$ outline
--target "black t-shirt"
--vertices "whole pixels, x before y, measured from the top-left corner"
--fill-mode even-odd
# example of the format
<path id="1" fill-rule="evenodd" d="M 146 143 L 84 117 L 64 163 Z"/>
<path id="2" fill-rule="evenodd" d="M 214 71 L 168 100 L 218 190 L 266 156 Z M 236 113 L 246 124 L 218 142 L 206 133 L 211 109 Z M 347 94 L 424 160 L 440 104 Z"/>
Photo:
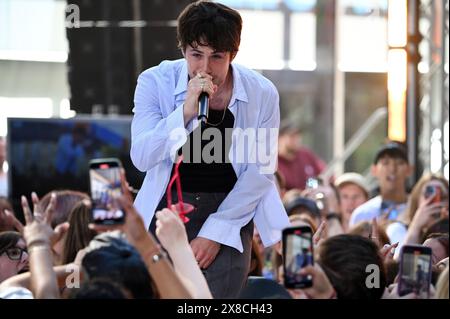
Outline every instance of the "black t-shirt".
<path id="1" fill-rule="evenodd" d="M 212 124 L 200 125 L 188 136 L 188 140 L 184 146 L 179 150 L 178 154 L 184 156 L 183 161 L 179 168 L 182 190 L 186 192 L 197 193 L 203 192 L 210 193 L 229 193 L 235 185 L 237 178 L 233 168 L 228 159 L 231 143 L 232 129 L 234 125 L 234 117 L 230 110 L 226 109 L 225 116 L 223 111 L 210 110 L 208 122 Z M 197 145 L 196 152 L 194 155 L 194 146 Z M 197 141 L 201 138 L 201 144 Z M 195 143 L 194 138 L 198 139 Z M 190 151 L 186 148 L 190 147 Z M 202 154 L 207 156 L 200 156 Z"/>

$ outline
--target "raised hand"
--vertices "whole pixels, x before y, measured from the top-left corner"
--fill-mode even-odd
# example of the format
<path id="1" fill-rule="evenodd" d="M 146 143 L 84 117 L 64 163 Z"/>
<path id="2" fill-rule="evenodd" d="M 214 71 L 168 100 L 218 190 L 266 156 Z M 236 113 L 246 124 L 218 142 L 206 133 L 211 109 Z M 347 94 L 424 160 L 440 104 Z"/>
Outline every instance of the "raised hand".
<path id="1" fill-rule="evenodd" d="M 52 244 L 61 238 L 62 226 L 58 231 L 54 231 L 51 226 L 51 222 L 56 200 L 56 196 L 53 192 L 48 205 L 43 212 L 39 207 L 39 199 L 35 193 L 32 193 L 33 211 L 31 211 L 26 197 L 22 195 L 21 202 L 26 223 L 23 234 L 27 245 L 30 261 L 31 285 L 34 297 L 38 299 L 43 298 L 59 298 L 60 294 L 58 288 L 56 275 L 53 269 L 52 254 L 50 249 Z"/>
<path id="2" fill-rule="evenodd" d="M 398 247 L 399 243 L 400 242 L 398 242 L 391 245 L 386 244 L 380 249 L 380 253 L 385 262 L 393 259 L 395 253 L 395 249 Z"/>
<path id="3" fill-rule="evenodd" d="M 321 241 L 324 237 L 324 231 L 325 229 L 327 224 L 326 221 L 322 221 L 318 228 L 314 234 L 312 239 L 315 247 L 319 246 L 319 245 Z"/>
<path id="4" fill-rule="evenodd" d="M 409 227 L 414 230 L 420 232 L 428 225 L 438 218 L 443 214 L 442 212 L 446 210 L 445 205 L 449 206 L 448 203 L 432 203 L 435 197 L 429 197 L 421 203 L 417 210 Z M 447 209 L 447 215 L 448 213 L 448 207 Z"/>
<path id="5" fill-rule="evenodd" d="M 325 273 L 319 265 L 315 264 L 314 266 L 308 266 L 302 269 L 299 274 L 303 276 L 310 275 L 312 278 L 312 283 L 313 283 L 312 287 L 306 288 L 302 290 L 308 298 L 313 299 L 329 299 L 336 298 L 336 294 L 334 288 Z"/>
<path id="6" fill-rule="evenodd" d="M 188 240 L 184 224 L 179 217 L 173 206 L 171 210 L 166 208 L 161 211 L 156 212 L 156 235 L 164 248 L 170 253 L 174 249 L 181 245 L 188 245 Z"/>
<path id="7" fill-rule="evenodd" d="M 337 213 L 340 211 L 339 202 L 336 196 L 336 194 L 332 187 L 326 185 L 322 185 L 317 188 L 313 189 L 306 189 L 302 192 L 302 196 L 309 198 L 317 202 L 321 201 L 324 207 L 319 207 L 324 218 L 330 213 Z"/>
<path id="8" fill-rule="evenodd" d="M 33 192 L 32 194 L 33 210 L 32 212 L 25 196 L 22 195 L 21 202 L 26 224 L 24 228 L 24 237 L 29 247 L 35 244 L 47 244 L 50 246 L 57 236 L 54 232 L 50 225 L 51 223 L 51 218 L 53 214 L 56 200 L 56 196 L 53 192 L 49 203 L 45 210 L 41 211 L 38 204 L 39 200 L 38 196 Z"/>

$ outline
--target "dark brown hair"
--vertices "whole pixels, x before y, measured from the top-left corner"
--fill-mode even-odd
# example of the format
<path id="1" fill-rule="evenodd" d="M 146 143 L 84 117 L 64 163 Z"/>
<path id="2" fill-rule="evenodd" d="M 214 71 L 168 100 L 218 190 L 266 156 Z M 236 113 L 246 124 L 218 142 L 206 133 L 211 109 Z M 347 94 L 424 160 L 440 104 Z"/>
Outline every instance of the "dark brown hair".
<path id="1" fill-rule="evenodd" d="M 178 18 L 177 37 L 178 43 L 178 47 L 184 51 L 188 45 L 195 47 L 199 45 L 204 46 L 209 46 L 218 52 L 229 52 L 236 54 L 240 44 L 242 25 L 242 20 L 240 14 L 236 11 L 222 4 L 200 0 L 189 5 L 182 11 Z"/>
<path id="2" fill-rule="evenodd" d="M 320 264 L 336 291 L 339 299 L 381 299 L 386 286 L 386 273 L 382 258 L 379 253 L 379 249 L 373 241 L 367 238 L 356 235 L 350 235 L 347 234 L 334 236 L 325 240 L 319 247 L 319 258 L 318 263 Z M 367 287 L 366 281 L 371 272 L 367 270 L 370 265 L 376 266 L 379 271 L 378 282 L 379 286 L 373 287 Z"/>
<path id="3" fill-rule="evenodd" d="M 6 197 L 0 196 L 0 213 L 4 213 L 5 208 L 6 209 L 13 213 L 13 209 L 10 202 L 9 201 Z M 0 232 L 14 230 L 14 228 L 10 225 L 6 225 L 0 222 Z"/>
<path id="4" fill-rule="evenodd" d="M 430 235 L 435 234 L 448 234 L 449 230 L 449 218 L 447 217 L 442 217 L 435 221 L 427 228 L 423 234 L 423 236 L 421 242 L 424 242 Z"/>
<path id="5" fill-rule="evenodd" d="M 8 249 L 11 248 L 15 247 L 19 240 L 23 239 L 23 238 L 20 233 L 12 231 L 3 231 L 5 232 L 0 232 L 0 253 L 2 253 Z"/>
<path id="6" fill-rule="evenodd" d="M 399 263 L 393 259 L 391 260 L 388 259 L 385 263 L 386 273 L 386 285 L 387 287 L 391 285 L 392 284 L 394 284 L 399 272 Z"/>
<path id="7" fill-rule="evenodd" d="M 78 251 L 88 246 L 89 242 L 94 238 L 96 234 L 93 230 L 89 229 L 88 225 L 93 221 L 90 205 L 86 205 L 85 201 L 80 201 L 74 208 L 70 214 L 69 219 L 69 224 L 70 226 L 67 232 L 66 237 L 64 243 L 64 247 L 62 255 L 62 264 L 67 264 L 74 261 Z"/>
<path id="8" fill-rule="evenodd" d="M 446 252 L 447 256 L 449 256 L 449 234 L 447 233 L 432 233 L 426 236 L 425 240 L 432 239 L 433 239 L 439 242 L 444 248 Z"/>
<path id="9" fill-rule="evenodd" d="M 53 213 L 51 224 L 52 228 L 56 227 L 57 225 L 68 221 L 69 216 L 75 206 L 79 203 L 84 199 L 89 199 L 89 196 L 85 193 L 77 191 L 67 190 L 62 190 L 53 192 L 56 194 L 56 202 L 54 214 Z M 39 201 L 40 209 L 44 210 L 48 206 L 52 192 L 49 192 Z"/>

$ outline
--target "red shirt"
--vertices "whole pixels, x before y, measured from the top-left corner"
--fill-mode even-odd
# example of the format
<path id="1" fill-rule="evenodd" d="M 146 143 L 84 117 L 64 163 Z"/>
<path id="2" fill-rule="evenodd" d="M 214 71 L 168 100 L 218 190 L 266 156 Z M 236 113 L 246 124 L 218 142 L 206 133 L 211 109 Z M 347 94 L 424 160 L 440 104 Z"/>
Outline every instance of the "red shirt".
<path id="1" fill-rule="evenodd" d="M 290 161 L 278 155 L 278 170 L 282 175 L 286 182 L 286 189 L 288 190 L 293 188 L 297 188 L 302 190 L 305 189 L 306 182 L 308 178 L 317 176 L 325 169 L 326 165 L 324 161 L 323 161 L 309 149 L 301 147 L 292 161 Z"/>

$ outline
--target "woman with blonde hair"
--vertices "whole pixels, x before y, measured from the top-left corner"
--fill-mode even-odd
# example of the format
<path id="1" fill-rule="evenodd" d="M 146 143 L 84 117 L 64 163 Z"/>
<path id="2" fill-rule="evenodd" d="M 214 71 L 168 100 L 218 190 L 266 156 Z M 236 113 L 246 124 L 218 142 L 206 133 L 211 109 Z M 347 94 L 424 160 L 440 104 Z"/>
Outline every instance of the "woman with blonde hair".
<path id="1" fill-rule="evenodd" d="M 447 266 L 444 271 L 443 271 L 439 277 L 436 287 L 436 293 L 435 297 L 438 299 L 449 299 L 449 267 L 447 264 Z"/>
<path id="2" fill-rule="evenodd" d="M 397 251 L 400 251 L 401 246 L 407 244 L 421 244 L 423 241 L 423 235 L 431 224 L 441 217 L 448 216 L 448 202 L 449 188 L 448 181 L 444 178 L 438 175 L 432 174 L 426 174 L 420 178 L 414 187 L 409 198 L 407 207 L 404 212 L 397 221 L 387 225 L 386 232 L 392 242 L 400 242 Z"/>

